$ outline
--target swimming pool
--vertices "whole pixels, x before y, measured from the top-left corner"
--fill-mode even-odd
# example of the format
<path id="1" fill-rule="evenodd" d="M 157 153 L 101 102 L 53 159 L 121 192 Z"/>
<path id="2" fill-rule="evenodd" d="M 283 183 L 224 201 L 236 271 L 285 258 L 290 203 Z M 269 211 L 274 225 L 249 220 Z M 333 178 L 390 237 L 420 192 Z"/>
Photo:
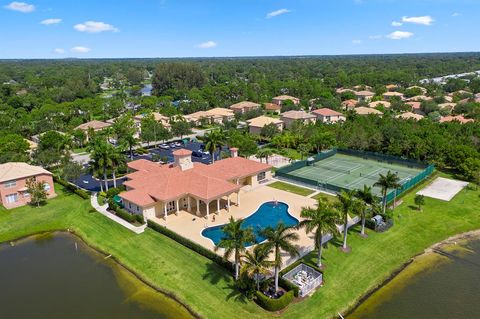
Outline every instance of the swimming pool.
<path id="1" fill-rule="evenodd" d="M 263 203 L 254 213 L 245 219 L 242 228 L 252 227 L 256 238 L 256 242 L 247 244 L 249 246 L 263 241 L 266 239 L 259 233 L 264 229 L 270 226 L 274 227 L 281 222 L 288 226 L 295 226 L 300 222 L 288 212 L 288 204 L 281 202 L 274 202 L 272 201 Z M 201 234 L 205 237 L 211 239 L 216 246 L 224 236 L 223 229 L 224 225 L 219 225 L 217 226 L 209 227 L 203 230 Z"/>

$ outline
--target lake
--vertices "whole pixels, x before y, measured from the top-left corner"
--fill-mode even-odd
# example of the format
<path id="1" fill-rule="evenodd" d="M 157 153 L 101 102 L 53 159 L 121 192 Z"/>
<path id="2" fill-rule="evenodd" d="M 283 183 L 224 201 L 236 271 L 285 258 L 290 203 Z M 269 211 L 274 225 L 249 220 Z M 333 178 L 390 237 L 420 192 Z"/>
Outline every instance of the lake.
<path id="1" fill-rule="evenodd" d="M 1 317 L 10 319 L 23 318 L 62 318 L 77 319 L 113 318 L 117 319 L 136 318 L 148 319 L 159 318 L 194 318 L 183 306 L 146 285 L 115 262 L 98 253 L 85 245 L 76 237 L 66 234 L 55 233 L 37 236 L 16 242 L 14 246 L 7 244 L 0 244 L 0 309 Z"/>
<path id="2" fill-rule="evenodd" d="M 398 319 L 402 318 L 447 319 L 480 318 L 480 240 L 476 240 L 440 249 L 454 256 L 445 257 L 436 253 L 420 257 L 416 260 L 390 282 L 372 295 L 351 314 L 347 319 Z"/>

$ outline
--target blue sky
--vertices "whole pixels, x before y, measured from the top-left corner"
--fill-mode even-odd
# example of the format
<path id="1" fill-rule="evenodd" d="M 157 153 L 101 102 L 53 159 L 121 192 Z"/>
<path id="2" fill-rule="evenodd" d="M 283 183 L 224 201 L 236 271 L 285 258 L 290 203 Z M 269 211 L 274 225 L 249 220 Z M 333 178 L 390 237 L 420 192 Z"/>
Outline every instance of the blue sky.
<path id="1" fill-rule="evenodd" d="M 230 0 L 87 0 L 77 1 L 55 0 L 26 0 L 10 1 L 0 0 L 0 58 L 53 58 L 76 57 L 94 58 L 103 57 L 181 57 L 226 56 L 303 55 L 393 53 L 480 51 L 480 43 L 477 39 L 480 28 L 480 0 Z"/>

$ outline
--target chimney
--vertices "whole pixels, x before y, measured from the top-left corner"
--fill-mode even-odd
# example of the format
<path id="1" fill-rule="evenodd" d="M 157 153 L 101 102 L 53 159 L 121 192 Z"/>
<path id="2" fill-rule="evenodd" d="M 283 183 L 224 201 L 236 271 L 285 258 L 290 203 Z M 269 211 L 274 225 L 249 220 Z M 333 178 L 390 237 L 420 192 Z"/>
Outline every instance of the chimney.
<path id="1" fill-rule="evenodd" d="M 238 148 L 233 147 L 231 148 L 230 149 L 230 154 L 232 158 L 237 157 L 238 155 Z"/>
<path id="2" fill-rule="evenodd" d="M 174 166 L 180 167 L 182 171 L 184 171 L 193 168 L 193 163 L 191 157 L 192 152 L 190 150 L 184 149 L 181 149 L 177 150 L 172 153 L 174 157 Z"/>

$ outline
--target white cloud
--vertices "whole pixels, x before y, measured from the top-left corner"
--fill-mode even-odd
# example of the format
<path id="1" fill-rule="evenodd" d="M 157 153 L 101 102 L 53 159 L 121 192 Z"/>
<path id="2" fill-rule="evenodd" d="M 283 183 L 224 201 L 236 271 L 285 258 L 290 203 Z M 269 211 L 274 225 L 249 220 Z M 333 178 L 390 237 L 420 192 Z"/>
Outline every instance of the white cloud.
<path id="1" fill-rule="evenodd" d="M 54 52 L 58 54 L 64 54 L 65 52 L 65 50 L 61 48 L 58 48 L 54 49 Z"/>
<path id="2" fill-rule="evenodd" d="M 380 35 L 371 35 L 370 37 L 369 35 L 369 39 L 375 40 L 380 39 L 384 36 Z"/>
<path id="3" fill-rule="evenodd" d="M 284 8 L 275 11 L 269 12 L 266 16 L 267 20 L 268 19 L 281 15 L 291 12 L 290 10 Z"/>
<path id="4" fill-rule="evenodd" d="M 75 46 L 70 49 L 71 52 L 76 53 L 87 53 L 91 51 L 91 49 L 87 47 L 79 46 Z"/>
<path id="5" fill-rule="evenodd" d="M 401 22 L 393 21 L 391 24 L 391 25 L 396 27 L 401 26 L 404 24 Z"/>
<path id="6" fill-rule="evenodd" d="M 92 33 L 96 33 L 108 31 L 118 32 L 119 30 L 112 25 L 103 22 L 93 21 L 86 21 L 86 22 L 78 24 L 77 23 L 74 27 L 75 30 L 82 32 Z"/>
<path id="7" fill-rule="evenodd" d="M 452 14 L 452 17 L 457 17 L 461 15 L 461 13 L 455 12 Z"/>
<path id="8" fill-rule="evenodd" d="M 14 1 L 4 7 L 7 9 L 24 13 L 29 13 L 34 11 L 35 10 L 35 6 L 31 4 L 28 4 L 24 2 L 18 2 Z"/>
<path id="9" fill-rule="evenodd" d="M 354 44 L 358 44 L 357 45 L 362 43 L 362 40 L 358 39 L 356 39 L 352 40 L 353 45 Z"/>
<path id="10" fill-rule="evenodd" d="M 412 32 L 404 31 L 395 31 L 385 36 L 390 39 L 397 40 L 409 38 L 413 36 L 414 35 Z"/>
<path id="11" fill-rule="evenodd" d="M 402 22 L 407 23 L 419 24 L 428 26 L 432 24 L 434 21 L 434 20 L 431 16 L 427 16 L 409 17 L 406 16 L 402 17 Z"/>
<path id="12" fill-rule="evenodd" d="M 54 18 L 49 18 L 51 19 L 46 19 L 41 21 L 40 24 L 45 25 L 50 25 L 57 24 L 62 22 L 62 19 Z"/>
<path id="13" fill-rule="evenodd" d="M 198 45 L 196 46 L 199 48 L 206 49 L 213 48 L 217 46 L 217 43 L 214 41 L 210 41 L 212 40 L 205 42 L 201 43 Z"/>

